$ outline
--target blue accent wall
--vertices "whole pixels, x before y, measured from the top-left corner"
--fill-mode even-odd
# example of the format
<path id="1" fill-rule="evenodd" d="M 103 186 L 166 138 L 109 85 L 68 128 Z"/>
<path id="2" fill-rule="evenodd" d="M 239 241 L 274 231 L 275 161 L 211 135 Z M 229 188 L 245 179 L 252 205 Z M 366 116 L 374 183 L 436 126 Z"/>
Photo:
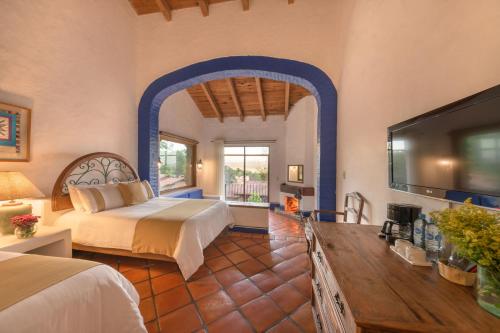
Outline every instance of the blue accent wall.
<path id="1" fill-rule="evenodd" d="M 336 209 L 336 162 L 337 128 L 337 95 L 335 87 L 329 77 L 320 69 L 309 64 L 292 60 L 258 56 L 233 56 L 214 59 L 198 63 L 182 68 L 158 78 L 147 87 L 140 101 L 138 119 L 138 166 L 140 178 L 149 180 L 154 190 L 158 192 L 158 124 L 160 106 L 167 97 L 176 92 L 202 82 L 236 76 L 252 76 L 285 81 L 300 85 L 309 90 L 316 98 L 319 110 L 318 115 L 318 140 L 320 144 L 320 175 L 317 187 L 319 209 Z"/>

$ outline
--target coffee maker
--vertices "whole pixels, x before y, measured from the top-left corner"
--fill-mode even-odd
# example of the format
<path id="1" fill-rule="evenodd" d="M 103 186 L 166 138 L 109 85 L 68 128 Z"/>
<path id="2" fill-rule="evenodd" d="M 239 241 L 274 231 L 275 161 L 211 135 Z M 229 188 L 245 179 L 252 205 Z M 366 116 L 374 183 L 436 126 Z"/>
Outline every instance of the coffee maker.
<path id="1" fill-rule="evenodd" d="M 413 242 L 413 224 L 421 212 L 422 207 L 414 205 L 408 204 L 388 203 L 387 208 L 387 216 L 388 220 L 386 220 L 379 234 L 379 237 L 384 238 L 392 244 L 397 239 L 404 239 Z"/>

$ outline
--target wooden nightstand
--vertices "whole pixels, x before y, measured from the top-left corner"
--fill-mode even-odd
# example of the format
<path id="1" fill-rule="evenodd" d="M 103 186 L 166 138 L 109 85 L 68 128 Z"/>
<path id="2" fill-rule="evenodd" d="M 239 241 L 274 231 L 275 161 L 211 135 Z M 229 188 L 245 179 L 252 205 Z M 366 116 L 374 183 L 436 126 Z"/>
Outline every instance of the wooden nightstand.
<path id="1" fill-rule="evenodd" d="M 45 226 L 39 225 L 37 233 L 31 238 L 23 239 L 18 239 L 14 234 L 4 235 L 0 235 L 0 251 L 26 253 L 72 258 L 72 252 L 71 229 L 67 228 L 52 226 Z"/>

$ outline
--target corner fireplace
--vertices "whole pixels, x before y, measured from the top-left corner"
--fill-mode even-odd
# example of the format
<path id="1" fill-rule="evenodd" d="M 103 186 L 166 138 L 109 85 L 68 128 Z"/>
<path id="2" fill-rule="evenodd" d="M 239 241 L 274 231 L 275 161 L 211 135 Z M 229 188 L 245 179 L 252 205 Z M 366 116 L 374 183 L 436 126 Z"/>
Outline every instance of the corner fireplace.
<path id="1" fill-rule="evenodd" d="M 287 196 L 285 196 L 284 199 L 284 209 L 285 213 L 297 214 L 299 211 L 299 199 L 295 197 Z"/>
<path id="2" fill-rule="evenodd" d="M 281 184 L 280 189 L 280 197 L 279 208 L 278 212 L 280 212 L 290 216 L 300 217 L 301 213 L 307 214 L 313 210 L 315 206 L 314 197 L 314 187 L 304 187 L 285 184 Z"/>

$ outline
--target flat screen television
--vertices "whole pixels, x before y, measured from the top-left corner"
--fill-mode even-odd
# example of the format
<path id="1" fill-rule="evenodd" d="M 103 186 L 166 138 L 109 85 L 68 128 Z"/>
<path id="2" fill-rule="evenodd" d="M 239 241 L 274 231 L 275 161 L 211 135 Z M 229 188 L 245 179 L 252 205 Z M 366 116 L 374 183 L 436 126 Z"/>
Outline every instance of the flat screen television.
<path id="1" fill-rule="evenodd" d="M 460 202 L 471 197 L 474 204 L 500 209 L 500 85 L 494 87 L 398 124 L 388 127 L 389 186 L 394 189 Z"/>

